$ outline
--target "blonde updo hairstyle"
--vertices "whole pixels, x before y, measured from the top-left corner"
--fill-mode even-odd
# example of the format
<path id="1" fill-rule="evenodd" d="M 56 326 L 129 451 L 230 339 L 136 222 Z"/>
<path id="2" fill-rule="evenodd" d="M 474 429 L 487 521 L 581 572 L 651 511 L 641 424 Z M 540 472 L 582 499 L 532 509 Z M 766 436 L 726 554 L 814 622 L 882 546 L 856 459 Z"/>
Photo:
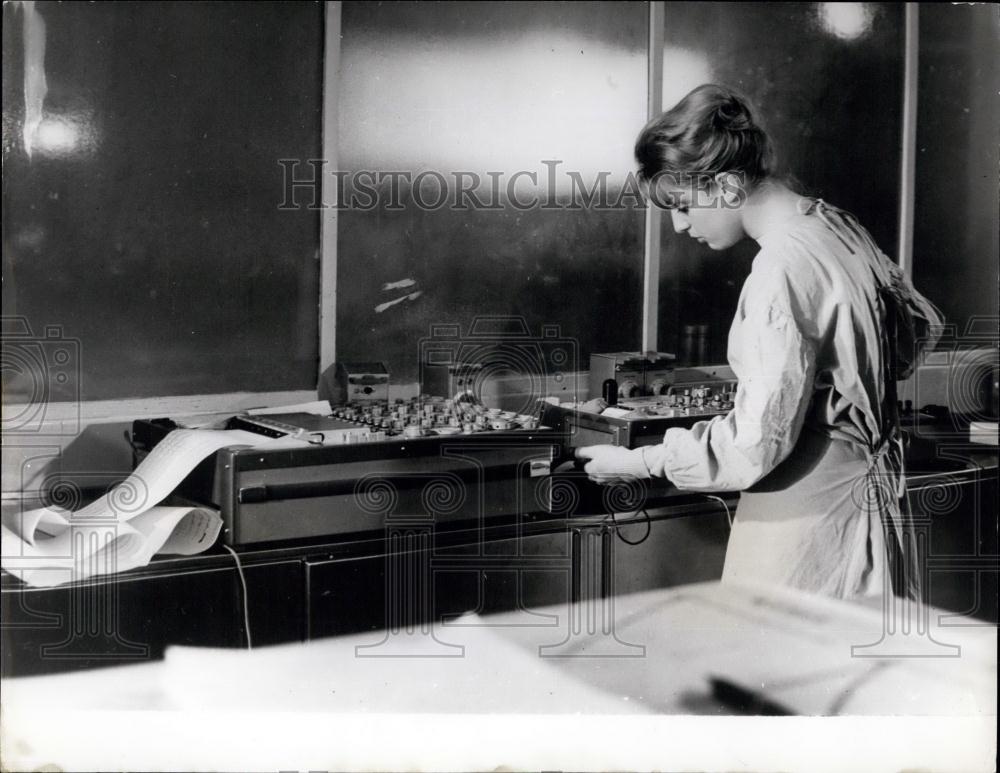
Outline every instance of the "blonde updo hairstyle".
<path id="1" fill-rule="evenodd" d="M 771 143 L 766 133 L 755 121 L 749 103 L 734 91 L 721 85 L 704 84 L 691 91 L 672 108 L 650 121 L 641 131 L 635 145 L 635 153 L 640 181 L 651 183 L 660 175 L 703 177 L 720 173 L 732 173 L 740 176 L 747 191 L 751 190 L 773 173 L 773 152 Z"/>

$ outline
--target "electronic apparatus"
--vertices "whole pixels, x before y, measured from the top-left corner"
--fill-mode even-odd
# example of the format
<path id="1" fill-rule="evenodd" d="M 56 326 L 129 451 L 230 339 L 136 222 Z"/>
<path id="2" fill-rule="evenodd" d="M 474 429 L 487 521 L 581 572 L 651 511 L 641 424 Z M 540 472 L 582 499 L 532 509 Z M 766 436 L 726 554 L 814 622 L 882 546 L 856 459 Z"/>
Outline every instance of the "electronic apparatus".
<path id="1" fill-rule="evenodd" d="M 569 403 L 554 405 L 546 404 L 542 417 L 543 423 L 556 429 L 566 445 L 565 454 L 575 447 L 608 444 L 632 448 L 660 443 L 665 431 L 672 427 L 689 427 L 699 421 L 728 413 L 733 407 L 737 383 L 732 370 L 727 366 L 707 366 L 703 368 L 674 369 L 656 378 L 663 381 L 658 394 L 639 397 L 620 397 L 616 406 L 597 412 L 588 409 L 585 404 Z"/>
<path id="2" fill-rule="evenodd" d="M 607 380 L 613 380 L 618 383 L 618 400 L 665 393 L 665 388 L 673 370 L 676 358 L 673 354 L 658 352 L 615 352 L 592 354 L 590 358 L 590 396 L 602 395 L 603 384 Z"/>
<path id="3" fill-rule="evenodd" d="M 279 541 L 381 531 L 396 521 L 410 519 L 435 524 L 536 511 L 535 477 L 547 476 L 562 447 L 551 428 L 540 427 L 536 417 L 494 410 L 477 402 L 424 397 L 412 400 L 380 403 L 358 402 L 338 407 L 333 416 L 296 420 L 295 415 L 235 416 L 227 426 L 253 431 L 267 437 L 289 436 L 309 441 L 303 444 L 223 448 L 195 468 L 174 493 L 181 498 L 219 508 L 224 522 L 224 542 L 240 546 Z M 132 435 L 136 464 L 177 426 L 170 418 L 134 421 Z"/>
<path id="4" fill-rule="evenodd" d="M 328 400 L 333 406 L 352 402 L 377 403 L 389 401 L 389 371 L 383 362 L 336 362 L 322 374 L 318 387 L 318 398 Z"/>
<path id="5" fill-rule="evenodd" d="M 430 393 L 454 395 L 465 393 L 479 394 L 482 390 L 482 381 L 487 372 L 482 362 L 450 362 L 446 363 L 422 363 L 420 384 L 422 389 Z"/>
<path id="6" fill-rule="evenodd" d="M 302 439 L 315 444 L 329 444 L 363 442 L 373 439 L 371 430 L 367 427 L 360 427 L 357 422 L 299 412 L 283 414 L 242 415 L 231 418 L 226 426 L 230 429 L 239 429 L 258 433 L 267 437 L 276 438 L 290 436 Z"/>
<path id="7" fill-rule="evenodd" d="M 688 428 L 697 422 L 732 411 L 737 384 L 734 374 L 728 366 L 706 366 L 701 368 L 644 369 L 646 375 L 655 374 L 649 387 L 656 394 L 634 397 L 619 397 L 617 404 L 595 412 L 593 400 L 579 403 L 544 404 L 541 421 L 555 430 L 562 445 L 560 460 L 574 458 L 575 449 L 584 446 L 609 444 L 629 448 L 660 444 L 667 429 L 674 427 Z M 591 482 L 579 465 L 558 464 L 548 482 L 551 493 L 547 508 L 550 513 L 564 515 L 601 515 L 609 512 L 636 511 L 663 504 L 676 493 L 669 481 L 662 479 L 643 482 L 639 485 L 624 483 L 617 487 L 600 486 Z M 636 373 L 629 367 L 618 369 L 618 375 Z"/>
<path id="8" fill-rule="evenodd" d="M 553 382 L 562 384 L 567 376 L 581 370 L 577 342 L 573 337 L 562 336 L 559 325 L 541 325 L 537 331 L 531 330 L 524 317 L 477 315 L 466 331 L 458 324 L 432 324 L 429 336 L 420 339 L 418 349 L 419 382 L 423 391 L 432 394 L 456 395 L 462 392 L 470 392 L 484 399 L 489 395 L 491 400 L 522 411 L 533 411 L 535 398 L 546 391 Z"/>

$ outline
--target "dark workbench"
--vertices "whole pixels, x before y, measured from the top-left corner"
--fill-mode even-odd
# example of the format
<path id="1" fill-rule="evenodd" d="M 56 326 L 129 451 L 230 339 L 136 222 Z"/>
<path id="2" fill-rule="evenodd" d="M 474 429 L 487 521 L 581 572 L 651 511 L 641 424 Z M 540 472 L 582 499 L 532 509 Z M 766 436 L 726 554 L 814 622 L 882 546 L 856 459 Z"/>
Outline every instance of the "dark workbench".
<path id="1" fill-rule="evenodd" d="M 255 646 L 398 626 L 414 626 L 464 612 L 493 613 L 717 579 L 721 574 L 729 525 L 722 504 L 701 494 L 667 491 L 641 514 L 616 522 L 603 514 L 563 516 L 539 513 L 436 526 L 431 519 L 415 519 L 390 534 L 385 530 L 306 541 L 259 545 L 236 549 L 246 586 L 245 595 L 234 556 L 219 544 L 197 557 L 157 557 L 146 567 L 57 588 L 31 589 L 6 573 L 0 581 L 3 627 L 2 674 L 7 675 L 42 673 L 159 658 L 168 644 L 245 647 L 247 618 Z M 997 449 L 970 444 L 959 426 L 913 426 L 907 464 L 910 499 L 914 512 L 928 514 L 929 599 L 932 605 L 988 620 L 997 620 Z M 734 510 L 739 495 L 727 493 L 722 499 Z"/>

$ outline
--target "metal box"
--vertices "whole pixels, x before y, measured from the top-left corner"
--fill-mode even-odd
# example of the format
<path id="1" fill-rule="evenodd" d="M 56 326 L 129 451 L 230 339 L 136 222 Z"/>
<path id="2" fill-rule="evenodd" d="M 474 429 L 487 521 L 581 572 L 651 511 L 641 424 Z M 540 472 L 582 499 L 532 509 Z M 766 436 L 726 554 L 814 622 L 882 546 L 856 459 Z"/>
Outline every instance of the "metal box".
<path id="1" fill-rule="evenodd" d="M 547 476 L 560 448 L 552 430 L 542 429 L 411 438 L 398 437 L 356 444 L 268 450 L 239 446 L 224 448 L 204 461 L 179 486 L 176 493 L 185 499 L 219 508 L 224 522 L 224 541 L 232 546 L 380 531 L 393 523 L 413 518 L 435 524 L 470 521 L 537 510 L 534 478 Z M 133 425 L 133 442 L 137 463 L 176 426 L 168 419 L 136 421 Z"/>
<path id="2" fill-rule="evenodd" d="M 602 386 L 605 380 L 612 379 L 618 383 L 618 392 L 620 400 L 660 393 L 653 391 L 655 382 L 659 387 L 665 384 L 664 380 L 672 370 L 676 357 L 672 354 L 657 352 L 616 352 L 592 354 L 590 358 L 590 398 L 602 396 Z"/>
<path id="3" fill-rule="evenodd" d="M 332 406 L 353 402 L 383 403 L 389 400 L 389 371 L 383 362 L 336 362 L 323 373 L 317 390 L 319 398 L 328 400 Z"/>
<path id="4" fill-rule="evenodd" d="M 667 428 L 676 427 L 689 427 L 699 421 L 729 413 L 737 385 L 734 374 L 728 366 L 707 366 L 703 368 L 675 368 L 659 376 L 663 383 L 658 394 L 642 397 L 620 399 L 616 407 L 600 414 L 582 410 L 574 404 L 546 405 L 542 417 L 542 423 L 557 430 L 567 449 L 590 445 L 608 444 L 632 448 L 660 443 Z"/>

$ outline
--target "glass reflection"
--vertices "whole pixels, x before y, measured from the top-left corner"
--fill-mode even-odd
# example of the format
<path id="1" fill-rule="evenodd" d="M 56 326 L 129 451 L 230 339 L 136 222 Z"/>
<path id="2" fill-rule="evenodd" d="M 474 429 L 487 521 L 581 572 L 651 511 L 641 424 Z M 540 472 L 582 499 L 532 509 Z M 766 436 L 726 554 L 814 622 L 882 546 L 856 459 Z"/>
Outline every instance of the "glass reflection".
<path id="1" fill-rule="evenodd" d="M 521 318 L 530 336 L 551 324 L 574 343 L 576 354 L 566 370 L 585 367 L 588 353 L 638 348 L 640 342 L 643 209 L 634 197 L 618 207 L 601 206 L 601 197 L 573 209 L 565 207 L 570 195 L 603 180 L 607 200 L 616 204 L 634 166 L 632 155 L 636 131 L 645 123 L 647 11 L 646 3 L 343 3 L 339 151 L 341 171 L 426 175 L 420 188 L 425 204 L 437 202 L 440 173 L 454 193 L 456 172 L 479 176 L 473 187 L 488 206 L 452 206 L 453 195 L 440 207 L 419 205 L 405 181 L 401 182 L 401 207 L 390 206 L 387 184 L 375 207 L 345 209 L 338 217 L 337 359 L 365 358 L 377 352 L 400 384 L 418 380 L 419 344 L 434 325 L 456 324 L 467 334 L 476 319 L 485 315 Z M 403 293 L 383 290 L 405 279 L 413 282 Z"/>
<path id="2" fill-rule="evenodd" d="M 668 108 L 700 82 L 718 82 L 741 91 L 750 100 L 777 150 L 778 175 L 805 194 L 820 197 L 857 215 L 890 257 L 894 254 L 898 229 L 899 131 L 902 97 L 903 7 L 886 4 L 859 4 L 860 9 L 824 12 L 814 4 L 753 2 L 666 3 L 664 20 L 664 109 Z M 759 247 L 749 239 L 719 253 L 675 232 L 666 212 L 661 224 L 661 258 L 658 348 L 714 363 L 725 362 L 729 328 L 740 292 Z M 844 34 L 857 34 L 848 46 Z"/>
<path id="3" fill-rule="evenodd" d="M 93 120 L 92 114 L 83 111 L 70 114 L 46 114 L 34 132 L 30 140 L 30 150 L 49 158 L 64 158 L 92 153 L 98 148 L 98 132 Z"/>
<path id="4" fill-rule="evenodd" d="M 873 9 L 866 3 L 834 2 L 825 2 L 819 4 L 818 12 L 821 23 L 826 31 L 840 39 L 849 40 L 857 39 L 868 32 L 872 25 Z"/>

